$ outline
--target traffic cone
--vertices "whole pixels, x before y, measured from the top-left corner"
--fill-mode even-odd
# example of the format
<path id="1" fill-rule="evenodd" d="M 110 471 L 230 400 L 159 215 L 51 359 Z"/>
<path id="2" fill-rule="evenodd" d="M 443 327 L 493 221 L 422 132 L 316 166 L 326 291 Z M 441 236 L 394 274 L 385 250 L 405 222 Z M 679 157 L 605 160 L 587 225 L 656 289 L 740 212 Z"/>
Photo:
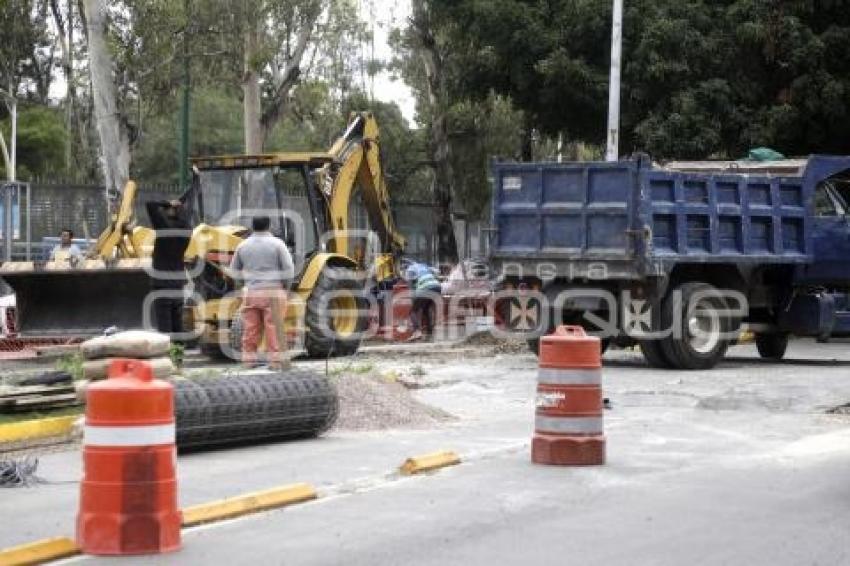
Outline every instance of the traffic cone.
<path id="1" fill-rule="evenodd" d="M 532 442 L 532 459 L 534 463 L 557 465 L 599 465 L 605 463 L 606 443 L 603 428 L 603 400 L 601 388 L 601 351 L 599 338 L 587 336 L 583 328 L 579 326 L 559 326 L 554 333 L 541 339 L 540 346 L 535 426 L 535 430 Z"/>
<path id="2" fill-rule="evenodd" d="M 80 506 L 77 521 L 77 543 L 85 554 L 103 555 L 155 554 L 179 549 L 181 520 L 177 499 L 174 401 L 173 385 L 153 378 L 153 370 L 147 362 L 139 360 L 117 359 L 110 365 L 107 380 L 91 384 L 87 389 L 87 402 L 83 440 L 84 478 L 81 484 Z"/>

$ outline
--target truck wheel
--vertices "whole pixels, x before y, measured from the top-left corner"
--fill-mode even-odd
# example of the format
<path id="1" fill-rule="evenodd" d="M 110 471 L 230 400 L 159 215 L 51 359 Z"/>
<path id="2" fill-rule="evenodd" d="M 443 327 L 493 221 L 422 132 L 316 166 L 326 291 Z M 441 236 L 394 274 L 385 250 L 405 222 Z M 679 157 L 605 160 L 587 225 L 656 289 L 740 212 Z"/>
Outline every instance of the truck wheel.
<path id="1" fill-rule="evenodd" d="M 358 350 L 363 334 L 368 328 L 369 304 L 363 293 L 362 285 L 349 268 L 326 266 L 322 271 L 306 304 L 305 313 L 305 348 L 309 357 L 318 358 L 353 354 Z"/>
<path id="2" fill-rule="evenodd" d="M 728 342 L 725 336 L 731 326 L 731 322 L 723 317 L 721 311 L 726 308 L 726 302 L 715 287 L 704 283 L 693 282 L 683 284 L 665 298 L 662 304 L 661 319 L 663 328 L 671 328 L 673 333 L 659 342 L 664 355 L 674 368 L 692 370 L 713 368 L 723 357 L 728 347 Z M 677 290 L 681 299 L 676 301 Z M 681 312 L 675 313 L 676 308 Z"/>
<path id="3" fill-rule="evenodd" d="M 673 365 L 666 357 L 663 351 L 660 341 L 656 340 L 639 340 L 639 346 L 644 357 L 650 367 L 661 369 L 669 369 L 673 367 Z"/>
<path id="4" fill-rule="evenodd" d="M 766 334 L 755 334 L 755 343 L 760 356 L 765 359 L 773 360 L 777 361 L 783 358 L 787 348 L 789 338 L 788 334 L 782 333 L 770 333 Z"/>

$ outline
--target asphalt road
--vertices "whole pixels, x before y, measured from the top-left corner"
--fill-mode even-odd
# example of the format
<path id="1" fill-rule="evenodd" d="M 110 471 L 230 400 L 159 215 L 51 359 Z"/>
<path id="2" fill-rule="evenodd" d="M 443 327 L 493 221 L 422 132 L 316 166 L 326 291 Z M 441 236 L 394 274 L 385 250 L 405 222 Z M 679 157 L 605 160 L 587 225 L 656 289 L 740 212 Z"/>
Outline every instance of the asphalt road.
<path id="1" fill-rule="evenodd" d="M 721 367 L 707 372 L 658 371 L 647 368 L 636 354 L 615 351 L 606 355 L 605 389 L 614 407 L 605 414 L 609 461 L 603 466 L 588 468 L 539 467 L 529 462 L 535 371 L 532 356 L 507 355 L 421 363 L 424 379 L 435 387 L 417 390 L 418 398 L 458 415 L 458 420 L 434 430 L 333 434 L 325 439 L 180 457 L 181 500 L 184 505 L 296 481 L 313 482 L 325 497 L 311 503 L 184 531 L 184 549 L 173 555 L 131 559 L 134 564 L 467 564 L 850 564 L 850 416 L 825 414 L 827 409 L 850 402 L 850 350 L 846 345 L 792 344 L 786 364 L 763 364 L 750 347 L 738 347 Z M 63 483 L 2 494 L 0 545 L 41 536 L 72 534 L 78 453 L 46 456 L 42 472 Z M 463 464 L 422 477 L 402 479 L 387 473 L 405 457 L 439 448 L 453 448 L 467 458 Z M 65 562 L 120 562 L 81 556 Z M 409 361 L 387 358 L 383 365 L 401 367 Z M 29 518 L 50 516 L 48 527 Z"/>

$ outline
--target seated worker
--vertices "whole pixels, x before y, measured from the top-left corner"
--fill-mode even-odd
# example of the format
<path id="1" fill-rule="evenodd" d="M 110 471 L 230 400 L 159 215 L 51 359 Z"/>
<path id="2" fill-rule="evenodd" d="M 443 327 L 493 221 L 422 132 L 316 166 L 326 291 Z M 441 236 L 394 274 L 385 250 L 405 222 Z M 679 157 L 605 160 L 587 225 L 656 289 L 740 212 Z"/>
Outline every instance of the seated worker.
<path id="1" fill-rule="evenodd" d="M 187 276 L 184 265 L 184 254 L 189 244 L 192 233 L 192 208 L 191 189 L 177 200 L 165 201 L 148 201 L 146 207 L 151 223 L 156 232 L 152 256 L 153 277 L 151 282 L 153 291 L 171 291 L 170 295 L 157 298 L 154 302 L 154 311 L 156 327 L 159 332 L 170 334 L 183 332 L 182 312 L 184 303 L 182 291 L 187 282 Z"/>
<path id="2" fill-rule="evenodd" d="M 412 263 L 406 270 L 405 277 L 409 282 L 413 290 L 413 299 L 410 316 L 413 333 L 407 341 L 418 340 L 432 335 L 436 320 L 436 309 L 435 298 L 441 297 L 441 286 L 439 281 L 431 268 L 423 263 Z"/>
<path id="3" fill-rule="evenodd" d="M 73 243 L 73 232 L 69 229 L 63 229 L 60 235 L 60 243 L 54 247 L 51 253 L 50 260 L 54 262 L 67 262 L 73 266 L 77 265 L 83 258 L 83 254 L 77 245 Z"/>

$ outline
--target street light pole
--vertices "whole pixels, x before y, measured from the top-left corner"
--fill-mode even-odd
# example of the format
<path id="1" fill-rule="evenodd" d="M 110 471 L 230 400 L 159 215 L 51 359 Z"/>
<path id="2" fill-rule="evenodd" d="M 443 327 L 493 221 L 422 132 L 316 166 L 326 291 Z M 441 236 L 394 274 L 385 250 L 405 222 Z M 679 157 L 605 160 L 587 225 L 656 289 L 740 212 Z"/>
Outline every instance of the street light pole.
<path id="1" fill-rule="evenodd" d="M 0 89 L 0 92 L 10 113 L 11 121 L 11 131 L 9 165 L 7 173 L 9 183 L 5 187 L 3 193 L 3 229 L 4 257 L 5 261 L 11 261 L 12 257 L 13 219 L 12 207 L 13 203 L 13 191 L 15 190 L 16 170 L 16 149 L 17 127 L 17 102 L 14 96 L 8 92 Z"/>
<path id="2" fill-rule="evenodd" d="M 618 150 L 619 140 L 620 104 L 622 45 L 622 24 L 623 0 L 613 0 L 612 33 L 609 91 L 609 105 L 607 137 L 606 161 L 618 162 L 619 156 Z"/>

